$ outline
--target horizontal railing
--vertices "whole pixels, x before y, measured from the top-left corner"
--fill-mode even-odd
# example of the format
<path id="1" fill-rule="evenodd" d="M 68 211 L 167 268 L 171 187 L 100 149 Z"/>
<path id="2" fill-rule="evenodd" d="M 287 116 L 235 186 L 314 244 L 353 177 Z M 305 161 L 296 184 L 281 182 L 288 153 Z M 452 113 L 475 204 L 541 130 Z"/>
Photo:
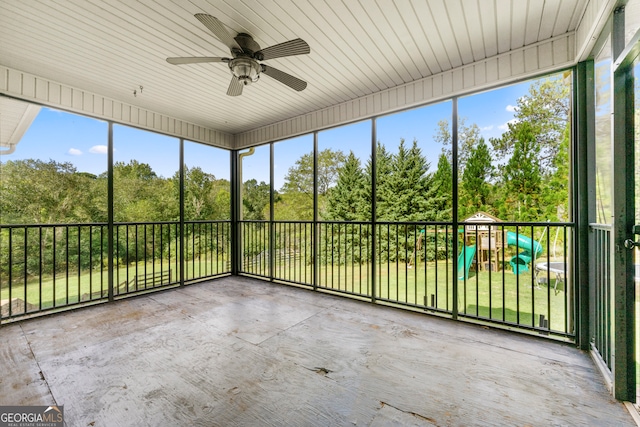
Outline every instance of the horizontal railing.
<path id="1" fill-rule="evenodd" d="M 451 223 L 395 222 L 340 222 L 322 221 L 315 223 L 308 221 L 242 221 L 241 226 L 242 254 L 241 272 L 255 276 L 303 285 L 325 290 L 462 318 L 474 319 L 569 338 L 574 336 L 574 291 L 571 254 L 574 224 L 569 223 L 461 223 L 456 231 Z M 458 250 L 454 254 L 454 240 Z"/>
<path id="2" fill-rule="evenodd" d="M 574 300 L 571 252 L 573 223 L 463 223 L 455 231 L 451 223 L 381 222 L 241 221 L 240 228 L 241 273 L 411 308 L 462 318 L 475 319 L 557 336 L 574 337 Z M 0 315 L 4 319 L 68 307 L 83 303 L 105 301 L 109 295 L 109 226 L 104 223 L 0 226 Z M 182 225 L 178 222 L 114 223 L 112 295 L 120 297 L 231 273 L 231 223 L 227 221 L 187 221 Z M 596 339 L 599 350 L 605 352 L 607 336 L 605 330 Z M 603 325 L 611 313 L 603 312 Z"/>
<path id="3" fill-rule="evenodd" d="M 79 304 L 106 301 L 109 295 L 109 228 L 107 223 L 79 224 L 0 225 L 0 319 L 5 319 L 74 306 Z M 120 297 L 195 281 L 230 273 L 230 221 L 187 221 L 182 232 L 180 222 L 116 223 L 113 228 L 113 297 Z M 180 244 L 182 234 L 183 240 L 182 250 Z"/>
<path id="4" fill-rule="evenodd" d="M 604 224 L 590 224 L 590 244 L 593 260 L 591 264 L 591 285 L 592 289 L 594 314 L 592 318 L 592 346 L 607 367 L 611 371 L 612 344 L 611 329 L 612 320 L 611 277 L 611 234 L 612 226 Z"/>

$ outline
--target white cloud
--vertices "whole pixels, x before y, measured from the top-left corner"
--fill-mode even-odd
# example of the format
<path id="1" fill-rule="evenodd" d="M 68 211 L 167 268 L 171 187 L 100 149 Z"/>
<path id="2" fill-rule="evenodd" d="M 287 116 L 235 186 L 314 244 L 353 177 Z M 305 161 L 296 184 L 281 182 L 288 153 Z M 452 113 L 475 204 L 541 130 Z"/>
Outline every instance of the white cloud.
<path id="1" fill-rule="evenodd" d="M 70 148 L 67 153 L 68 154 L 74 156 L 78 156 L 82 155 L 82 151 L 78 149 L 74 148 Z"/>
<path id="2" fill-rule="evenodd" d="M 494 127 L 493 125 L 489 125 L 489 126 L 482 127 L 481 130 L 484 131 L 491 131 Z"/>
<path id="3" fill-rule="evenodd" d="M 96 154 L 107 154 L 108 152 L 108 147 L 105 145 L 95 145 L 90 148 L 89 152 Z"/>
<path id="4" fill-rule="evenodd" d="M 505 109 L 506 111 L 511 112 L 515 112 L 517 108 L 516 106 L 511 105 L 507 105 Z"/>
<path id="5" fill-rule="evenodd" d="M 508 125 L 510 124 L 514 124 L 518 122 L 520 120 L 516 119 L 511 119 L 513 120 L 510 120 L 506 123 L 502 125 L 498 126 L 498 129 L 502 131 L 504 131 L 508 130 Z"/>

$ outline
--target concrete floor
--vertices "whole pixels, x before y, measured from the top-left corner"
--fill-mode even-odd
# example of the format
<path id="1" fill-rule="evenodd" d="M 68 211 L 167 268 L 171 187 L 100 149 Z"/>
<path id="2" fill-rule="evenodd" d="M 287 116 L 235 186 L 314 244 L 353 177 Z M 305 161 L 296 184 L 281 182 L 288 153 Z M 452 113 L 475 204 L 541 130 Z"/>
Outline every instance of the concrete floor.
<path id="1" fill-rule="evenodd" d="M 636 425 L 622 404 L 612 399 L 589 356 L 569 346 L 510 333 L 250 279 L 232 277 L 0 327 L 0 405 L 64 405 L 67 426 L 257 426 L 402 425 L 477 426 L 600 425 L 631 426 Z"/>

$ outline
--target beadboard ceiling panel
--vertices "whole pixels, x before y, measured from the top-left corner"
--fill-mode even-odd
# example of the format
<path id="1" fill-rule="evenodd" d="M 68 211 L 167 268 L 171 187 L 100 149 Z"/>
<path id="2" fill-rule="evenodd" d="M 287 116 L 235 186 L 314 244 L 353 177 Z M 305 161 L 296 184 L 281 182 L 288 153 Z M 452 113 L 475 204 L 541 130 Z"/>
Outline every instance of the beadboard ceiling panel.
<path id="1" fill-rule="evenodd" d="M 588 3 L 584 0 L 198 0 L 54 0 L 42 1 L 2 0 L 0 4 L 0 65 L 202 127 L 230 134 L 239 134 L 423 79 L 575 31 Z M 206 13 L 217 17 L 233 35 L 239 32 L 250 33 L 262 48 L 300 37 L 310 45 L 312 54 L 268 60 L 264 63 L 308 81 L 308 88 L 298 93 L 266 75 L 245 90 L 240 98 L 225 95 L 232 75 L 224 62 L 174 66 L 165 62 L 168 56 L 230 56 L 228 49 L 193 16 L 197 13 Z"/>

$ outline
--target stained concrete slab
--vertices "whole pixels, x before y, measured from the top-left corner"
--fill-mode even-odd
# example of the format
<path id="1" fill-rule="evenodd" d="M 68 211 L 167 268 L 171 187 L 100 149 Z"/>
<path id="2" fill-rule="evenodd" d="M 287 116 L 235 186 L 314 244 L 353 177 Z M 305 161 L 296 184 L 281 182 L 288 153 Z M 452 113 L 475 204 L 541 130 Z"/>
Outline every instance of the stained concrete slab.
<path id="1" fill-rule="evenodd" d="M 568 345 L 452 321 L 246 278 L 232 277 L 17 323 L 1 327 L 0 375 L 0 404 L 63 404 L 68 426 L 98 426 L 363 425 L 367 426 L 400 425 L 430 426 L 435 425 L 636 425 L 622 404 L 612 399 L 588 355 Z"/>

